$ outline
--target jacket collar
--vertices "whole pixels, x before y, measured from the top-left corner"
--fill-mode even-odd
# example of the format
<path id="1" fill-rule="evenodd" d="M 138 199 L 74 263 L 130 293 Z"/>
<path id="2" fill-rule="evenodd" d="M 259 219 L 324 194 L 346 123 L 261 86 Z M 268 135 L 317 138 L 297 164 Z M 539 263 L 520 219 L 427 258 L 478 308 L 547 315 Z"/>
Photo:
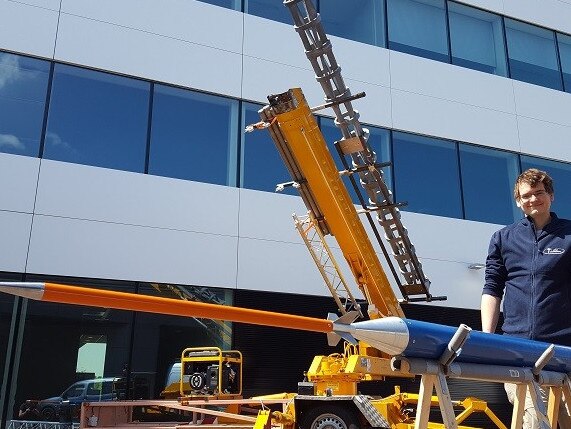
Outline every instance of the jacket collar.
<path id="1" fill-rule="evenodd" d="M 550 212 L 551 218 L 550 222 L 548 224 L 547 223 L 543 229 L 549 231 L 559 223 L 559 219 L 557 215 L 553 212 Z M 520 223 L 525 226 L 528 227 L 534 224 L 532 220 L 529 216 L 525 216 L 525 217 L 521 219 Z"/>

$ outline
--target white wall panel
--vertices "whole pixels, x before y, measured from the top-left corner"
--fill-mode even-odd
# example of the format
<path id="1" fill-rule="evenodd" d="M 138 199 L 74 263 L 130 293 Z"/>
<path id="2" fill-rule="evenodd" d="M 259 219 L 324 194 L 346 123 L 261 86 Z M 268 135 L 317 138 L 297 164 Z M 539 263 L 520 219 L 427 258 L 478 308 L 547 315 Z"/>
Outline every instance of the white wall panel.
<path id="1" fill-rule="evenodd" d="M 32 214 L 9 212 L 0 210 L 0 241 L 2 248 L 0 255 L 0 271 L 5 271 L 21 273 L 25 271 L 27 254 L 32 218 Z"/>
<path id="2" fill-rule="evenodd" d="M 236 53 L 140 31 L 62 13 L 60 21 L 56 54 L 56 59 L 151 79 L 236 97 L 240 96 L 242 61 L 240 55 Z"/>
<path id="3" fill-rule="evenodd" d="M 33 213 L 40 160 L 37 158 L 0 153 L 0 210 L 4 210 L 29 213 Z"/>
<path id="4" fill-rule="evenodd" d="M 515 151 L 520 151 L 515 115 L 469 105 L 411 93 L 398 90 L 392 90 L 393 128 L 424 134 L 452 139 Z"/>
<path id="5" fill-rule="evenodd" d="M 243 52 L 245 56 L 261 59 L 305 69 L 313 76 L 313 72 L 305 54 L 302 42 L 292 25 L 278 22 L 252 15 L 244 14 L 244 39 Z M 278 83 L 284 76 L 274 77 Z"/>
<path id="6" fill-rule="evenodd" d="M 391 90 L 387 87 L 360 82 L 349 79 L 345 79 L 345 85 L 350 88 L 352 95 L 364 91 L 367 95 L 363 98 L 352 101 L 353 108 L 359 112 L 360 116 L 360 122 L 367 123 L 384 127 L 392 127 L 393 123 L 392 118 L 392 107 Z M 330 108 L 322 112 L 330 115 L 334 114 Z M 341 137 L 341 132 L 338 136 Z"/>
<path id="7" fill-rule="evenodd" d="M 52 10 L 6 0 L 0 1 L 0 49 L 10 50 L 48 58 L 52 58 L 54 51 L 58 19 L 58 14 L 57 10 Z M 53 1 L 47 2 L 47 7 L 53 7 Z"/>
<path id="8" fill-rule="evenodd" d="M 402 220 L 409 232 L 409 238 L 414 245 L 419 257 L 466 264 L 479 263 L 485 263 L 490 239 L 492 234 L 504 226 L 500 225 L 414 213 L 410 212 L 402 212 Z M 431 273 L 425 273 L 429 278 Z"/>
<path id="9" fill-rule="evenodd" d="M 62 12 L 143 31 L 155 34 L 239 53 L 242 48 L 242 41 L 243 13 L 236 11 L 211 5 L 200 1 L 184 0 L 124 0 L 120 1 L 110 0 L 100 0 L 95 2 L 88 0 L 62 0 Z"/>
<path id="10" fill-rule="evenodd" d="M 56 11 L 59 11 L 60 7 L 60 0 L 8 0 L 6 1 L 20 3 L 33 6 L 39 7 L 45 9 Z"/>
<path id="11" fill-rule="evenodd" d="M 419 94 L 458 102 L 469 105 L 477 106 L 508 113 L 515 113 L 512 81 L 506 78 L 422 58 L 398 52 L 391 51 L 391 82 L 392 88 Z"/>
<path id="12" fill-rule="evenodd" d="M 566 126 L 524 117 L 518 117 L 518 123 L 520 135 L 522 153 L 561 160 L 567 162 L 571 162 L 571 126 Z"/>
<path id="13" fill-rule="evenodd" d="M 308 69 L 304 69 L 248 56 L 243 56 L 243 69 L 242 98 L 267 104 L 267 96 L 271 94 L 282 93 L 293 87 L 301 87 L 310 106 L 323 104 L 324 96 L 320 85 L 315 81 L 313 72 Z"/>
<path id="14" fill-rule="evenodd" d="M 29 253 L 27 272 L 71 276 L 125 280 L 165 282 L 234 288 L 236 284 L 236 264 L 237 238 L 211 234 L 207 234 L 79 220 L 48 216 L 35 215 Z"/>
<path id="15" fill-rule="evenodd" d="M 504 4 L 504 10 L 506 15 L 512 17 L 542 26 L 562 31 L 567 33 L 571 33 L 571 4 L 558 0 L 542 0 L 539 2 L 536 0 L 503 0 Z"/>
<path id="16" fill-rule="evenodd" d="M 517 81 L 513 81 L 516 107 L 517 114 L 523 116 L 564 125 L 571 126 L 571 94 L 539 86 Z"/>
<path id="17" fill-rule="evenodd" d="M 503 14 L 504 10 L 503 0 L 455 0 L 455 1 L 466 4 L 470 6 L 474 6 L 480 8 L 496 13 Z"/>
<path id="18" fill-rule="evenodd" d="M 63 217 L 94 220 L 135 225 L 150 226 L 188 231 L 207 232 L 220 235 L 238 236 L 238 189 L 235 188 L 107 169 L 53 161 L 43 160 L 41 168 L 36 209 L 36 213 Z"/>
<path id="19" fill-rule="evenodd" d="M 327 296 L 329 293 L 305 245 L 244 238 L 240 238 L 238 250 L 238 276 L 237 287 L 241 289 L 284 292 L 311 295 Z"/>
<path id="20" fill-rule="evenodd" d="M 334 36 L 330 36 L 333 48 L 333 52 L 339 65 L 341 66 L 343 78 L 358 81 L 366 82 L 386 87 L 390 87 L 389 50 L 366 44 Z M 361 92 L 355 88 L 352 88 L 353 93 Z"/>
<path id="21" fill-rule="evenodd" d="M 433 305 L 459 308 L 476 309 L 480 308 L 481 295 L 484 283 L 484 270 L 474 270 L 468 269 L 466 264 L 427 259 L 420 259 L 425 271 L 432 282 L 430 291 L 433 296 L 447 296 L 447 300 L 443 301 L 435 301 Z M 432 305 L 428 303 L 425 305 Z"/>
<path id="22" fill-rule="evenodd" d="M 295 213 L 299 216 L 305 215 L 307 210 L 301 198 L 296 196 L 276 194 L 246 189 L 240 189 L 240 202 L 239 225 L 240 237 L 261 239 L 268 240 L 301 244 L 303 243 L 294 225 L 292 214 Z M 284 182 L 289 179 L 284 176 Z"/>

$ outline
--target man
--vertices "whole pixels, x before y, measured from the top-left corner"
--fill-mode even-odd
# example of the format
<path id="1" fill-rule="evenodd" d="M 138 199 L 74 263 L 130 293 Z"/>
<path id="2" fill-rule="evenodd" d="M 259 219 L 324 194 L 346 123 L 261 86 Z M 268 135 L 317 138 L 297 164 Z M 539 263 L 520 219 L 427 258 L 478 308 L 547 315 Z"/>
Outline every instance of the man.
<path id="1" fill-rule="evenodd" d="M 486 263 L 485 284 L 483 291 L 481 305 L 482 328 L 483 332 L 494 332 L 498 321 L 501 300 L 504 296 L 504 315 L 503 332 L 508 335 L 562 345 L 571 346 L 571 221 L 559 218 L 550 210 L 554 197 L 553 181 L 547 173 L 536 169 L 530 169 L 519 175 L 514 188 L 514 196 L 517 206 L 521 208 L 525 217 L 493 234 Z M 531 400 L 527 397 L 523 428 L 539 428 Z M 513 403 L 516 385 L 506 384 L 509 400 Z M 561 426 L 565 419 L 561 417 Z"/>

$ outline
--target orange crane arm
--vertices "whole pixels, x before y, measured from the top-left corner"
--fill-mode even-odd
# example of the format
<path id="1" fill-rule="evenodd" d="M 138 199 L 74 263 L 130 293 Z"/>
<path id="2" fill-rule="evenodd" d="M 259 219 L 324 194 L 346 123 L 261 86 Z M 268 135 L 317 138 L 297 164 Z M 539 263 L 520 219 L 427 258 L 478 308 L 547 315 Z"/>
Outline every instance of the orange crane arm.
<path id="1" fill-rule="evenodd" d="M 369 312 L 371 318 L 390 316 L 405 317 L 403 312 L 377 256 L 338 171 L 315 119 L 300 88 L 294 88 L 285 93 L 269 97 L 270 105 L 265 113 L 268 120 L 273 115 L 270 127 L 273 139 L 282 140 L 278 147 L 284 160 L 290 164 L 295 164 L 294 168 L 307 191 L 304 200 L 317 219 L 320 226 L 335 236 L 343 254 L 359 286 L 370 305 Z"/>

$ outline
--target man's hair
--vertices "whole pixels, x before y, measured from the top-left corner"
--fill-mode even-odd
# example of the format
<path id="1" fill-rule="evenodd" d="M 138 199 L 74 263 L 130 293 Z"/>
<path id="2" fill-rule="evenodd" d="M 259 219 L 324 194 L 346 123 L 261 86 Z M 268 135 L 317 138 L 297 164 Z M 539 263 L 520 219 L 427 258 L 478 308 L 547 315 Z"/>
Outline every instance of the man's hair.
<path id="1" fill-rule="evenodd" d="M 542 183 L 546 191 L 549 195 L 553 195 L 554 191 L 552 178 L 544 171 L 538 170 L 540 169 L 530 168 L 519 175 L 515 183 L 514 190 L 514 199 L 518 201 L 520 197 L 519 190 L 519 185 L 525 183 L 535 188 L 538 184 Z"/>

